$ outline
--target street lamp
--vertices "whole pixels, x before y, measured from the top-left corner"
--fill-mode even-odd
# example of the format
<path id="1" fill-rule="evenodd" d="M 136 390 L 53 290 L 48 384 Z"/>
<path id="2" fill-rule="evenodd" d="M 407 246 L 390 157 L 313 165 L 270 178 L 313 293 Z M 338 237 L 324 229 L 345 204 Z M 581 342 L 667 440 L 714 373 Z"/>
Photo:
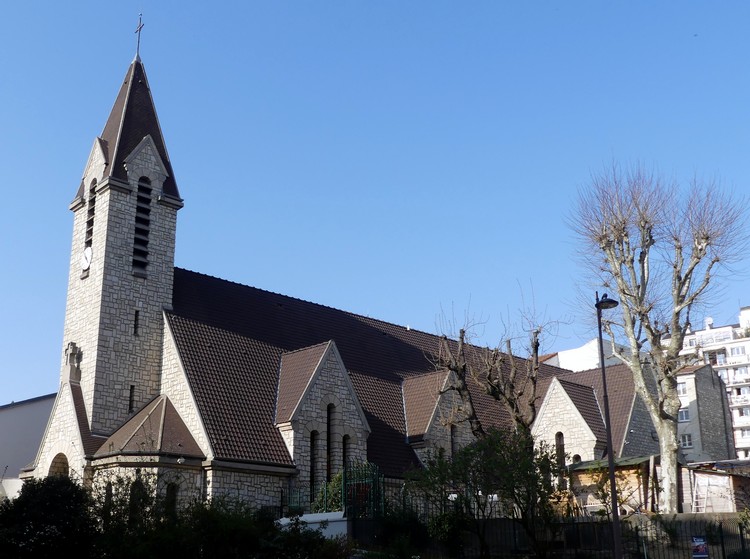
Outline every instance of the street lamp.
<path id="1" fill-rule="evenodd" d="M 601 369 L 606 436 L 607 440 L 608 469 L 610 485 L 610 495 L 612 514 L 613 559 L 622 559 L 622 553 L 621 530 L 619 518 L 619 507 L 616 487 L 614 453 L 612 441 L 612 435 L 605 368 L 602 329 L 602 310 L 616 308 L 619 302 L 608 297 L 605 292 L 600 299 L 596 291 L 596 303 L 599 343 L 599 356 Z"/>

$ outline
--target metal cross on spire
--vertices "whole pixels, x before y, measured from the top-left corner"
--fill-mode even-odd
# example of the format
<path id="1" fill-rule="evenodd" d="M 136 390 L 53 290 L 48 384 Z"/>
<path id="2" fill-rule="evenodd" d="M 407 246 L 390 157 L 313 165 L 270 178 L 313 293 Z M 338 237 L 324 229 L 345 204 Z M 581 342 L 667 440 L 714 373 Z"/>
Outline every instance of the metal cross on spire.
<path id="1" fill-rule="evenodd" d="M 142 13 L 140 13 L 139 16 L 139 20 L 138 25 L 135 31 L 137 35 L 137 42 L 136 57 L 139 58 L 140 41 L 141 37 L 141 31 L 144 25 L 142 22 Z"/>

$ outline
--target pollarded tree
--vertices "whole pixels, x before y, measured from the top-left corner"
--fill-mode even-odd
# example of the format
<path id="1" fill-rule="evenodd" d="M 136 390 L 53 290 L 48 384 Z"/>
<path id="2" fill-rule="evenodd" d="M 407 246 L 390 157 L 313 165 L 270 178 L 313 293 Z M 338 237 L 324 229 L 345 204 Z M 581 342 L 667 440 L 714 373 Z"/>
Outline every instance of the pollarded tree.
<path id="1" fill-rule="evenodd" d="M 622 351 L 613 343 L 613 351 L 633 372 L 636 389 L 648 408 L 659 438 L 662 479 L 661 512 L 674 513 L 678 508 L 677 462 L 678 452 L 677 425 L 680 402 L 677 392 L 677 373 L 688 363 L 680 357 L 684 338 L 690 327 L 691 311 L 708 302 L 708 297 L 718 286 L 716 279 L 742 256 L 746 238 L 743 216 L 744 206 L 714 184 L 693 180 L 686 189 L 669 182 L 637 165 L 623 172 L 616 163 L 596 176 L 580 192 L 569 223 L 582 243 L 582 253 L 597 278 L 620 302 L 620 312 L 605 313 L 605 328 L 613 340 L 624 341 L 628 351 Z"/>
<path id="2" fill-rule="evenodd" d="M 465 329 L 460 329 L 457 340 L 451 340 L 445 334 L 441 337 L 438 356 L 435 362 L 436 367 L 449 369 L 453 374 L 452 382 L 446 390 L 458 391 L 462 404 L 462 412 L 468 422 L 475 437 L 480 439 L 486 435 L 486 429 L 477 416 L 468 382 L 474 382 L 488 395 L 503 406 L 508 413 L 515 429 L 529 434 L 537 413 L 538 397 L 537 388 L 539 372 L 539 356 L 541 327 L 534 327 L 529 336 L 528 358 L 521 358 L 514 355 L 510 336 L 504 340 L 505 352 L 499 345 L 495 348 L 474 346 L 469 341 L 469 335 Z"/>

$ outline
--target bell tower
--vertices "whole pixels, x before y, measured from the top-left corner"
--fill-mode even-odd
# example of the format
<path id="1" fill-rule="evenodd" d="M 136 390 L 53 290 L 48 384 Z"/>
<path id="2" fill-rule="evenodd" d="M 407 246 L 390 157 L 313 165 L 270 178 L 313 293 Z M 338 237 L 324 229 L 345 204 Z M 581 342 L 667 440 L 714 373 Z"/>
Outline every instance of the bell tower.
<path id="1" fill-rule="evenodd" d="M 178 190 L 142 62 L 137 54 L 128 70 L 101 135 L 95 139 L 79 188 L 70 206 L 74 217 L 64 331 L 61 383 L 79 384 L 91 433 L 108 435 L 159 391 L 164 323 L 162 310 L 171 307 L 177 211 L 184 205 Z"/>

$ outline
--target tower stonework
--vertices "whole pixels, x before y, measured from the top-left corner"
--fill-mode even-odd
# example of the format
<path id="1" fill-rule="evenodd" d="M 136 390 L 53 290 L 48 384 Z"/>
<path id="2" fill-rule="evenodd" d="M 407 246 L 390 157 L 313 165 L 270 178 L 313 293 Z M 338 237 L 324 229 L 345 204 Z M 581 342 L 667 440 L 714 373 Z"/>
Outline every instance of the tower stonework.
<path id="1" fill-rule="evenodd" d="M 137 57 L 131 65 L 101 137 L 95 140 L 78 192 L 70 206 L 74 214 L 73 234 L 64 331 L 61 383 L 80 383 L 88 423 L 92 434 L 108 435 L 159 392 L 163 336 L 163 309 L 171 308 L 177 211 L 182 207 L 142 64 Z"/>

